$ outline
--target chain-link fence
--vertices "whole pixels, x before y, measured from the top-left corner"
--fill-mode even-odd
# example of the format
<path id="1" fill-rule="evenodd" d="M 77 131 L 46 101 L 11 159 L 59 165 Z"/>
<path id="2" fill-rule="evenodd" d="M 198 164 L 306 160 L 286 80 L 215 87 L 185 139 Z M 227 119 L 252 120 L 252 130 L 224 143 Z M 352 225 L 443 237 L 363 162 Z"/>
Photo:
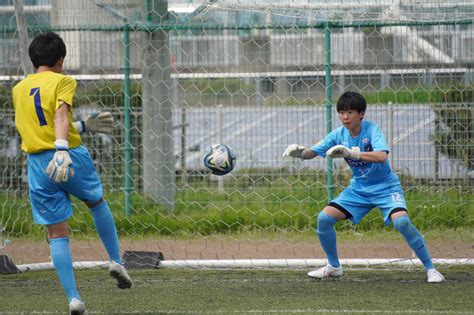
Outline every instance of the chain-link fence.
<path id="1" fill-rule="evenodd" d="M 93 111 L 108 110 L 113 113 L 116 123 L 113 135 L 83 135 L 82 139 L 91 152 L 101 176 L 123 240 L 123 249 L 160 250 L 168 258 L 300 258 L 323 257 L 314 237 L 315 218 L 324 205 L 347 184 L 351 174 L 343 163 L 330 163 L 320 158 L 305 162 L 283 160 L 280 155 L 289 143 L 315 144 L 330 130 L 340 125 L 333 104 L 342 91 L 352 90 L 361 92 L 369 103 L 366 119 L 376 122 L 384 132 L 389 145 L 391 166 L 401 178 L 412 219 L 432 243 L 435 257 L 454 258 L 472 257 L 473 192 L 474 120 L 473 92 L 474 32 L 472 22 L 474 7 L 467 2 L 410 1 L 358 2 L 267 2 L 223 1 L 199 2 L 56 0 L 24 1 L 23 13 L 16 11 L 12 1 L 0 1 L 0 90 L 1 140 L 0 159 L 3 166 L 0 177 L 1 223 L 12 242 L 9 253 L 18 261 L 33 261 L 31 247 L 44 238 L 41 228 L 32 224 L 26 184 L 26 156 L 20 152 L 11 103 L 11 89 L 23 76 L 25 48 L 35 35 L 48 30 L 59 32 L 68 47 L 64 72 L 76 78 L 78 87 L 73 110 L 76 118 L 84 118 Z M 384 228 L 379 214 L 375 211 L 357 227 L 345 223 L 337 227 L 348 235 L 347 245 L 342 245 L 342 257 L 409 257 L 401 240 Z M 77 257 L 106 257 L 97 250 L 90 215 L 81 203 L 77 201 L 71 227 L 80 245 L 75 249 Z M 231 174 L 217 178 L 203 167 L 202 159 L 208 147 L 215 143 L 229 144 L 237 154 L 237 166 Z M 379 231 L 381 236 L 374 242 L 369 230 Z M 354 239 L 363 246 L 354 250 Z M 25 24 L 17 23 L 23 16 Z"/>

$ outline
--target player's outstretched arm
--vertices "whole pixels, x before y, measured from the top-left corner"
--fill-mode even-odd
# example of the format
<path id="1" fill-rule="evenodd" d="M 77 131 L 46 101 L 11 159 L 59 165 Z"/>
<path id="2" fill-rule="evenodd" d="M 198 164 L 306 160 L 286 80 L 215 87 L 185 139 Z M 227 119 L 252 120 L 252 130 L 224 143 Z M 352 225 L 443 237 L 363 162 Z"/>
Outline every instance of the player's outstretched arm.
<path id="1" fill-rule="evenodd" d="M 113 117 L 111 113 L 107 111 L 103 112 L 99 112 L 91 114 L 86 120 L 74 122 L 73 125 L 76 130 L 81 133 L 83 132 L 100 133 L 112 134 L 114 126 L 114 122 Z"/>
<path id="2" fill-rule="evenodd" d="M 306 147 L 298 144 L 290 144 L 285 150 L 282 155 L 283 158 L 290 157 L 298 158 L 303 159 L 303 154 Z"/>
<path id="3" fill-rule="evenodd" d="M 315 157 L 317 155 L 311 149 L 299 144 L 290 144 L 285 150 L 282 155 L 283 158 L 290 157 L 298 158 L 303 159 L 311 159 Z"/>

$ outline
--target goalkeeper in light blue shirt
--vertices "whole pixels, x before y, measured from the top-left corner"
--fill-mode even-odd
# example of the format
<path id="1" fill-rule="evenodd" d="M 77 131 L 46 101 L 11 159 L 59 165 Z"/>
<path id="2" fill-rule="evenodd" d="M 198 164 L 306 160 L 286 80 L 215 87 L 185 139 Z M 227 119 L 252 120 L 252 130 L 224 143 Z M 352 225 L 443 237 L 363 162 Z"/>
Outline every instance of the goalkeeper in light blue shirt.
<path id="1" fill-rule="evenodd" d="M 305 160 L 312 159 L 317 156 L 336 158 L 343 158 L 350 167 L 353 175 L 349 185 L 338 197 L 331 201 L 319 214 L 317 220 L 317 233 L 322 247 L 328 259 L 328 265 L 319 269 L 309 272 L 308 276 L 319 279 L 342 276 L 343 271 L 338 258 L 334 225 L 340 220 L 349 219 L 356 225 L 375 207 L 380 208 L 385 224 L 393 223 L 394 227 L 401 233 L 411 248 L 423 264 L 426 271 L 428 282 L 444 282 L 444 277 L 435 268 L 423 237 L 409 219 L 404 194 L 397 176 L 391 171 L 388 159 L 389 150 L 384 135 L 377 125 L 368 121 L 363 121 L 366 109 L 366 102 L 361 94 L 354 92 L 344 92 L 337 101 L 337 108 L 339 117 L 343 125 L 325 136 L 321 141 L 310 148 L 297 144 L 289 145 L 283 153 L 283 157 L 293 157 Z"/>

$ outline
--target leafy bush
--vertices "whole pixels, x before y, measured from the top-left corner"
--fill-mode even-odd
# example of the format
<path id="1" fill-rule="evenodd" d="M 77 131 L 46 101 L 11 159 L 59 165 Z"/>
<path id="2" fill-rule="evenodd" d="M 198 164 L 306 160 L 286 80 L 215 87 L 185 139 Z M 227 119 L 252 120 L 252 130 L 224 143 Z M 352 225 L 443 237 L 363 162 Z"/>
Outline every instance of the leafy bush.
<path id="1" fill-rule="evenodd" d="M 100 106 L 108 109 L 123 108 L 124 100 L 123 83 L 105 83 L 107 84 L 94 86 L 93 88 L 81 89 L 76 92 L 76 101 L 79 106 L 83 104 L 87 105 L 95 103 L 100 105 Z M 130 105 L 132 109 L 141 108 L 141 85 L 137 83 L 131 85 Z"/>
<path id="2" fill-rule="evenodd" d="M 423 104 L 427 104 L 431 102 L 441 102 L 445 94 L 442 89 L 429 89 L 422 87 L 418 87 L 414 89 L 407 88 L 397 89 L 399 90 L 386 89 L 376 92 L 370 92 L 362 93 L 366 100 L 368 104 L 386 104 L 390 102 L 397 104 L 413 104 L 418 103 Z"/>
<path id="3" fill-rule="evenodd" d="M 438 152 L 460 162 L 464 166 L 470 170 L 474 170 L 474 95 L 472 85 L 466 86 L 458 84 L 454 84 L 443 93 L 439 92 L 444 98 L 442 103 L 433 104 L 433 109 L 436 116 L 436 129 L 432 136 L 432 139 Z"/>
<path id="4" fill-rule="evenodd" d="M 235 94 L 240 93 L 244 94 L 248 96 L 255 93 L 256 89 L 254 84 L 245 83 L 239 79 L 197 79 L 195 80 L 189 80 L 184 83 L 183 88 L 187 90 L 193 88 L 197 89 L 201 95 L 224 96 L 234 95 Z"/>

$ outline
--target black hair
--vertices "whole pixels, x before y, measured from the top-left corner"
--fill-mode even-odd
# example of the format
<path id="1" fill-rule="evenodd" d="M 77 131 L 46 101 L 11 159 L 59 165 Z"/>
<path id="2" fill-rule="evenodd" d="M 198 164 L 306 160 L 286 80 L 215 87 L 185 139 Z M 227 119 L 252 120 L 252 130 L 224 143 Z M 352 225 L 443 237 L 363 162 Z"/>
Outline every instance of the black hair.
<path id="1" fill-rule="evenodd" d="M 346 110 L 356 110 L 358 113 L 365 112 L 367 106 L 365 98 L 359 93 L 350 91 L 343 93 L 339 98 L 337 102 L 337 110 L 338 112 Z"/>
<path id="2" fill-rule="evenodd" d="M 53 32 L 49 32 L 47 33 L 41 34 L 34 38 L 29 47 L 29 55 L 34 67 L 37 68 L 43 66 L 54 67 L 58 60 L 66 56 L 66 47 L 61 37 L 57 34 Z"/>

